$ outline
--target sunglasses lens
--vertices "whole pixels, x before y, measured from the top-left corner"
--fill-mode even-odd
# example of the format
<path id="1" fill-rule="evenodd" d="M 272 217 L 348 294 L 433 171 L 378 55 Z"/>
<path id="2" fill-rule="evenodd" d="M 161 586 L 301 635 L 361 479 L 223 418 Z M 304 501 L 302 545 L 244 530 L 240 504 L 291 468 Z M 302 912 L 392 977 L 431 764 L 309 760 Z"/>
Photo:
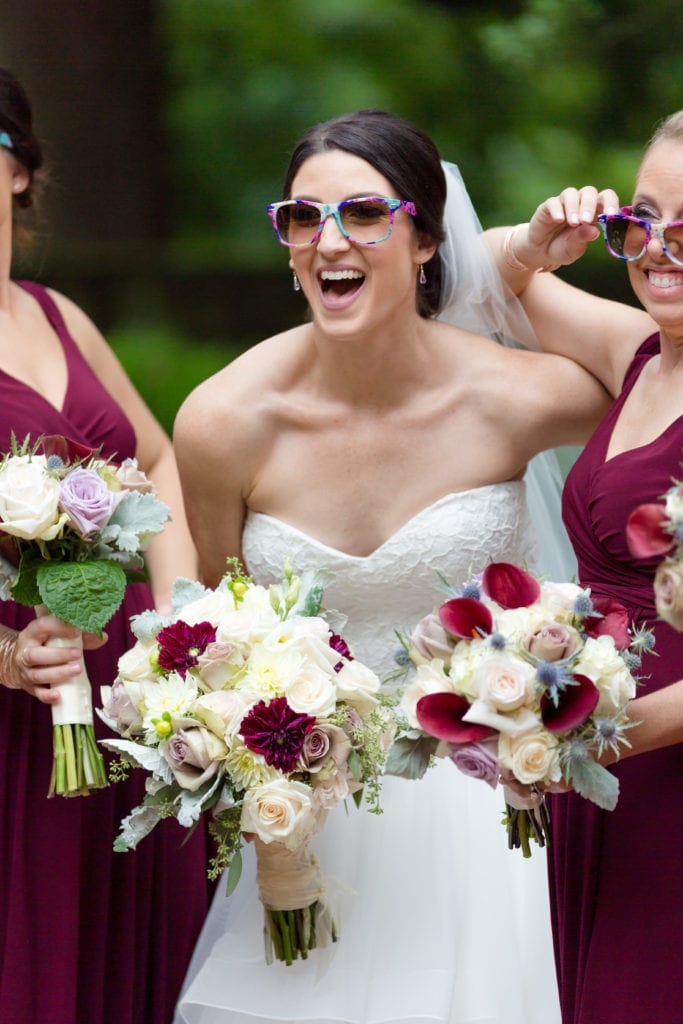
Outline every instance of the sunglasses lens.
<path id="1" fill-rule="evenodd" d="M 363 244 L 368 244 L 384 240 L 389 234 L 391 230 L 391 212 L 387 202 L 380 198 L 349 200 L 340 206 L 340 215 L 345 232 L 350 240 Z"/>
<path id="2" fill-rule="evenodd" d="M 614 217 L 607 221 L 607 242 L 612 252 L 619 257 L 629 259 L 638 259 L 645 249 L 647 238 L 646 229 L 637 221 L 624 217 Z"/>
<path id="3" fill-rule="evenodd" d="M 683 265 L 683 222 L 677 222 L 667 226 L 664 232 L 664 239 L 667 247 L 669 259 L 673 262 L 679 265 Z"/>
<path id="4" fill-rule="evenodd" d="M 293 245 L 310 244 L 317 233 L 320 223 L 320 213 L 315 207 L 292 201 L 279 207 L 276 216 L 276 224 L 278 233 L 283 241 Z"/>

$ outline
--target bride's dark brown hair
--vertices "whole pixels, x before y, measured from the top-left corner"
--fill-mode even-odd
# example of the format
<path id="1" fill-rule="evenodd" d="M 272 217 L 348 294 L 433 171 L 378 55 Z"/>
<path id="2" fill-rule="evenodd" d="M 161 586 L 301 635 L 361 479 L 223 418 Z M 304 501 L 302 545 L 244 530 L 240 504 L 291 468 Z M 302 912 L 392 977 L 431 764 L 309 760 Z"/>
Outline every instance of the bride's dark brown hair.
<path id="1" fill-rule="evenodd" d="M 400 198 L 414 202 L 419 213 L 413 221 L 416 231 L 425 233 L 439 245 L 444 239 L 443 218 L 446 195 L 446 183 L 437 147 L 427 135 L 410 122 L 398 116 L 379 110 L 362 110 L 342 115 L 314 126 L 305 133 L 294 149 L 284 178 L 283 199 L 290 199 L 292 183 L 301 165 L 310 157 L 330 150 L 339 149 L 360 157 L 382 174 L 392 185 Z M 418 287 L 416 292 L 418 313 L 426 318 L 434 316 L 440 311 L 442 286 L 441 262 L 437 252 L 425 266 L 427 283 Z"/>
<path id="2" fill-rule="evenodd" d="M 13 206 L 15 227 L 20 241 L 27 241 L 31 235 L 31 231 L 16 215 L 18 211 L 34 207 L 44 182 L 42 149 L 34 133 L 31 106 L 24 88 L 8 69 L 0 67 L 0 130 L 8 135 L 11 143 L 10 153 L 28 172 L 29 179 L 27 187 L 20 193 L 13 195 Z"/>

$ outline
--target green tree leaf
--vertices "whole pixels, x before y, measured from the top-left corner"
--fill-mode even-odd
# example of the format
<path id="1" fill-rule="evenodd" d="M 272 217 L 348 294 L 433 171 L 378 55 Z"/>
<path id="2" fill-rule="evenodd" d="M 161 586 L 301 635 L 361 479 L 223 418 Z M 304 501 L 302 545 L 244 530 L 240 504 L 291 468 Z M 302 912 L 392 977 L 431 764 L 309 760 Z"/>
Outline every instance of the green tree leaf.
<path id="1" fill-rule="evenodd" d="M 101 635 L 103 628 L 121 605 L 126 587 L 126 577 L 122 568 L 109 560 L 92 562 L 44 562 L 37 568 L 37 582 L 41 600 L 34 603 L 44 603 L 54 615 L 86 632 L 91 632 Z"/>

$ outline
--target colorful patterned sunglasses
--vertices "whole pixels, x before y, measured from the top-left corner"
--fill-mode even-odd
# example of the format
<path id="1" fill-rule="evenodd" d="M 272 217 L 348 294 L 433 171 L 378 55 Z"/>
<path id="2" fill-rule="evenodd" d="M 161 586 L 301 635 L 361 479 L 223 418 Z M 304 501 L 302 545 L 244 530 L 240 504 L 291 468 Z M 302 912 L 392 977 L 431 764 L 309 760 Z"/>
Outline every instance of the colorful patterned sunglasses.
<path id="1" fill-rule="evenodd" d="M 326 219 L 332 215 L 341 234 L 351 242 L 364 245 L 378 244 L 390 236 L 396 212 L 401 208 L 412 216 L 417 216 L 417 210 L 413 202 L 398 199 L 374 196 L 347 199 L 335 204 L 324 204 L 306 200 L 290 200 L 272 204 L 267 207 L 278 240 L 284 245 L 292 247 L 314 244 L 320 238 Z"/>

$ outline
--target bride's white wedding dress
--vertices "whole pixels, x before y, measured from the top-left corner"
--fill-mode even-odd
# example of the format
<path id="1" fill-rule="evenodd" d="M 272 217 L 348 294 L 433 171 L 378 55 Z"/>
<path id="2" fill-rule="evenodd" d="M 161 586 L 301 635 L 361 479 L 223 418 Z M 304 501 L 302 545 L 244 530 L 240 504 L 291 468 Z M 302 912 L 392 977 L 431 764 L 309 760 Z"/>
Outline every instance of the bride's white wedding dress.
<path id="1" fill-rule="evenodd" d="M 175 1021 L 190 1024 L 263 1024 L 274 1021 L 313 1024 L 555 1024 L 559 1021 L 543 849 L 534 848 L 530 861 L 507 848 L 502 819 L 503 794 L 461 774 L 446 760 L 415 782 L 390 777 L 384 782 L 381 817 L 351 807 L 336 807 L 315 844 L 324 873 L 333 879 L 341 941 L 289 967 L 264 964 L 261 909 L 255 885 L 253 850 L 245 850 L 245 871 L 235 893 L 227 900 L 221 882 L 193 960 Z M 349 616 L 344 635 L 354 654 L 381 675 L 395 667 L 396 629 L 406 632 L 443 597 L 436 571 L 457 585 L 495 559 L 533 564 L 534 547 L 523 482 L 507 482 L 449 495 L 420 512 L 367 558 L 342 553 L 263 513 L 248 513 L 242 546 L 249 571 L 260 584 L 280 578 L 287 557 L 296 571 L 316 566 L 332 570 L 336 579 L 326 588 L 324 604 Z"/>

